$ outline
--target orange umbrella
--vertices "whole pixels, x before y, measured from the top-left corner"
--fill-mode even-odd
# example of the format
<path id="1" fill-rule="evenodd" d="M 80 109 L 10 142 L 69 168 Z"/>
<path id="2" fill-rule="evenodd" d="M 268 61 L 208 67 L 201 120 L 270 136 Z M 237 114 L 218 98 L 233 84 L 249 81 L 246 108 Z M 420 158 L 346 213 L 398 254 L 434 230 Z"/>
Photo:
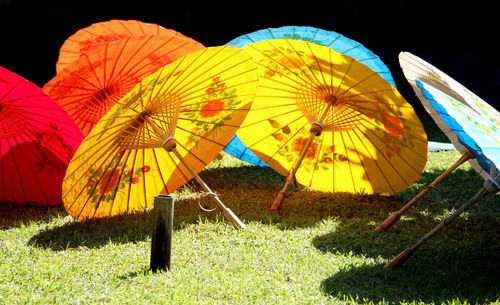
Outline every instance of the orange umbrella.
<path id="1" fill-rule="evenodd" d="M 111 43 L 105 44 L 101 47 L 82 54 L 77 60 L 59 73 L 42 88 L 67 111 L 86 135 L 106 112 L 121 98 L 143 79 L 165 65 L 185 55 L 204 48 L 201 44 L 191 39 L 179 37 L 174 40 L 158 36 L 145 36 L 138 38 L 127 38 Z"/>
<path id="2" fill-rule="evenodd" d="M 107 21 L 92 24 L 88 27 L 79 30 L 69 37 L 66 40 L 60 48 L 58 60 L 56 64 L 56 69 L 57 73 L 61 72 L 66 67 L 78 59 L 81 54 L 100 47 L 107 43 L 130 37 L 153 36 L 161 36 L 167 39 L 175 40 L 182 39 L 187 43 L 191 40 L 175 30 L 165 28 L 153 23 L 146 23 L 136 20 L 119 20 L 115 19 Z"/>

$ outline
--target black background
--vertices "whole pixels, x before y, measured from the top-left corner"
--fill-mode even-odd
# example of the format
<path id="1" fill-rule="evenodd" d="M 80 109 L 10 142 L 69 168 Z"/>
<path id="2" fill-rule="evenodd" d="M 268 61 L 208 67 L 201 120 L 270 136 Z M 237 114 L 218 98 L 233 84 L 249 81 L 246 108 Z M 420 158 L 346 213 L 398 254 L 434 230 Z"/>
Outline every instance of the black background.
<path id="1" fill-rule="evenodd" d="M 124 1 L 89 0 L 85 1 L 69 0 L 25 1 L 21 0 L 0 0 L 0 65 L 41 86 L 53 77 L 59 49 L 66 38 L 78 30 L 94 23 L 114 19 L 132 19 L 154 23 L 180 32 L 208 46 L 222 45 L 241 35 L 265 28 L 289 25 L 312 26 L 336 32 L 359 42 L 379 56 L 391 71 L 400 92 L 418 111 L 421 106 L 403 75 L 398 62 L 398 52 L 407 51 L 424 59 L 454 78 L 496 108 L 500 110 L 500 57 L 499 52 L 500 6 L 499 1 L 394 1 L 314 1 L 284 2 L 234 1 L 230 2 L 216 1 L 193 2 L 189 1 L 154 1 L 150 0 Z"/>

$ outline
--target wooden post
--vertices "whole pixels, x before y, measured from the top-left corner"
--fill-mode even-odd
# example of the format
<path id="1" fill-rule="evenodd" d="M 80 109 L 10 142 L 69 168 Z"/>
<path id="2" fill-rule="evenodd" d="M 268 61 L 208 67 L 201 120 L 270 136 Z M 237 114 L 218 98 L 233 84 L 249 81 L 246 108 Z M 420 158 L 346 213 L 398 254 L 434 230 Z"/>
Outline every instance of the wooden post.
<path id="1" fill-rule="evenodd" d="M 171 246 L 173 226 L 174 210 L 174 197 L 167 195 L 157 195 L 154 197 L 153 216 L 153 224 L 151 248 L 151 258 L 150 267 L 153 272 L 162 271 L 170 270 L 171 254 Z"/>

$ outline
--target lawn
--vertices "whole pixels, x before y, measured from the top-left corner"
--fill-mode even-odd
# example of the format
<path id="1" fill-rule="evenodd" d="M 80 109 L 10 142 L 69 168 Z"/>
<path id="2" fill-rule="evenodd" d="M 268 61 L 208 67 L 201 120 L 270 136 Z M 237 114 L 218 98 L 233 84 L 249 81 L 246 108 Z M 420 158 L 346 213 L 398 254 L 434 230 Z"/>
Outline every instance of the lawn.
<path id="1" fill-rule="evenodd" d="M 151 209 L 138 214 L 79 222 L 74 221 L 61 206 L 46 208 L 0 204 L 0 303 L 5 304 L 356 304 L 500 304 L 500 195 L 486 197 L 420 248 L 400 269 L 386 270 L 382 267 L 396 255 L 419 239 L 457 206 L 473 195 L 481 186 L 483 181 L 468 164 L 462 165 L 439 185 L 439 192 L 434 190 L 415 206 L 390 230 L 378 237 L 373 234 L 373 228 L 422 189 L 461 156 L 455 151 L 429 152 L 429 161 L 421 177 L 405 191 L 391 196 L 336 194 L 323 193 L 300 187 L 293 190 L 279 213 L 272 213 L 267 210 L 285 179 L 270 169 L 250 166 L 223 153 L 199 174 L 219 196 L 247 225 L 246 230 L 235 230 L 218 211 L 206 212 L 200 209 L 212 207 L 211 198 L 201 195 L 196 183 L 190 183 L 175 193 L 175 214 L 171 271 L 153 274 L 149 269 L 152 221 Z"/>

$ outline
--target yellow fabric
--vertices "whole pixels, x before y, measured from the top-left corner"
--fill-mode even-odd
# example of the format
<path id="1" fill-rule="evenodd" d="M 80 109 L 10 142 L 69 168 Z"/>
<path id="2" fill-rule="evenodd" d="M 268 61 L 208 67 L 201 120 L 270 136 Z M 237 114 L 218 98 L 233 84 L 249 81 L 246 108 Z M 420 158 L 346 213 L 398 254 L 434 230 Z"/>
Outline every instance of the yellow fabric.
<path id="1" fill-rule="evenodd" d="M 323 132 L 314 139 L 296 174 L 296 179 L 301 184 L 321 191 L 356 192 L 389 194 L 402 190 L 411 184 L 420 176 L 427 159 L 427 137 L 422 125 L 412 108 L 393 86 L 369 68 L 350 57 L 339 53 L 329 48 L 302 41 L 282 39 L 273 39 L 248 44 L 242 49 L 255 59 L 259 73 L 259 85 L 250 111 L 236 134 L 259 158 L 283 175 L 287 175 L 292 168 L 311 133 L 310 129 L 314 121 L 323 125 Z"/>
<path id="2" fill-rule="evenodd" d="M 163 143 L 170 138 L 174 138 L 179 152 L 188 162 L 195 172 L 201 171 L 227 144 L 247 113 L 255 93 L 257 81 L 255 65 L 249 56 L 237 48 L 225 46 L 204 49 L 186 56 L 164 67 L 144 80 L 118 102 L 99 122 L 82 143 L 69 165 L 63 185 L 63 202 L 68 212 L 77 219 L 109 216 L 141 210 L 153 204 L 154 195 L 171 193 L 193 177 L 173 154 L 162 148 Z"/>

